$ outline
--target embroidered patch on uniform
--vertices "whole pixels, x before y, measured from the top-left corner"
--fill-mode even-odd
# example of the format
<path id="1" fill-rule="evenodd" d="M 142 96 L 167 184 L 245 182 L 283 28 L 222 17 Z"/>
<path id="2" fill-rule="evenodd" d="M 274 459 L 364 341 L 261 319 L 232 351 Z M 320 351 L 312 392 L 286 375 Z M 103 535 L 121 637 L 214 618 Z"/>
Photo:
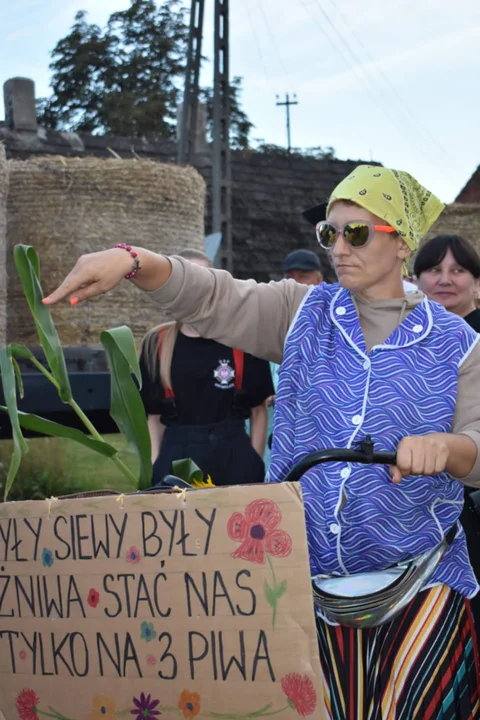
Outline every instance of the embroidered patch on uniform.
<path id="1" fill-rule="evenodd" d="M 229 360 L 219 360 L 219 366 L 215 369 L 213 374 L 215 378 L 218 382 L 214 385 L 222 389 L 227 389 L 232 387 L 232 382 L 235 376 L 235 371 L 229 363 Z"/>

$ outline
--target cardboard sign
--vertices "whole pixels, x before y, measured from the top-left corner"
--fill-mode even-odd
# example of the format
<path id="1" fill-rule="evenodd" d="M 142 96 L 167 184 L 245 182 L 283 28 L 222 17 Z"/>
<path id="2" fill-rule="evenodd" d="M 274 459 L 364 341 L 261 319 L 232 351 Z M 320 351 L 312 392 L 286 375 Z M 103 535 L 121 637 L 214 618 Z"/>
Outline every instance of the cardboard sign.
<path id="1" fill-rule="evenodd" d="M 7 720 L 83 720 L 215 718 L 237 720 L 266 717 L 323 719 L 323 695 L 310 583 L 303 506 L 299 484 L 238 487 L 167 494 L 92 497 L 0 504 L 0 711 Z"/>

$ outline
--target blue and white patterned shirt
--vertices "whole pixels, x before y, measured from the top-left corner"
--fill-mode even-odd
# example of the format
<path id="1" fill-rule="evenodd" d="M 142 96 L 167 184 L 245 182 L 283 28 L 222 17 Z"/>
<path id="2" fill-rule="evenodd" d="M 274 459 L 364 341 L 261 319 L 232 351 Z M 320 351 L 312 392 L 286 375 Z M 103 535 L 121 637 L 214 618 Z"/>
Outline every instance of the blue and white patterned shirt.
<path id="1" fill-rule="evenodd" d="M 332 447 L 353 447 L 370 434 L 377 450 L 395 451 L 402 437 L 437 432 L 450 432 L 454 415 L 459 369 L 478 341 L 478 335 L 460 319 L 425 298 L 394 331 L 384 343 L 367 350 L 356 309 L 348 291 L 336 285 L 319 285 L 309 292 L 298 312 L 287 337 L 276 400 L 275 425 L 269 481 L 280 482 L 294 463 L 312 451 Z M 393 483 L 386 466 L 330 463 L 310 469 L 301 480 L 304 499 L 312 574 L 323 573 L 339 575 L 382 569 L 415 556 L 434 546 L 457 521 L 463 506 L 463 485 L 446 473 L 433 476 L 410 476 L 397 485 Z M 474 596 L 478 587 L 469 562 L 462 528 L 443 558 L 430 584 L 444 583 L 467 597 Z"/>

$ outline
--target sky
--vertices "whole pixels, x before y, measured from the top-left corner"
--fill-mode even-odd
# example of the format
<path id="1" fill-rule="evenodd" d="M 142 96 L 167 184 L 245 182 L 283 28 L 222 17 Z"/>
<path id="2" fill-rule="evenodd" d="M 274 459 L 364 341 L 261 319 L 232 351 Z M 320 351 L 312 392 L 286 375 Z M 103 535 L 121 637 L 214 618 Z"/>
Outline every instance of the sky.
<path id="1" fill-rule="evenodd" d="M 243 76 L 243 108 L 255 126 L 251 138 L 286 146 L 285 108 L 275 104 L 285 99 L 285 93 L 296 94 L 298 105 L 291 107 L 292 146 L 300 147 L 333 146 L 338 158 L 379 162 L 388 167 L 407 170 L 445 202 L 452 202 L 480 163 L 480 95 L 478 82 L 480 67 L 480 2 L 467 0 L 291 0 L 230 0 L 230 74 Z M 111 13 L 129 6 L 129 0 L 20 0 L 0 3 L 0 84 L 17 75 L 34 79 L 37 97 L 49 95 L 49 55 L 58 40 L 68 33 L 77 10 L 87 10 L 89 21 L 103 25 Z M 208 57 L 213 51 L 213 0 L 206 0 L 203 53 Z M 202 83 L 210 83 L 214 69 L 209 61 L 202 70 Z M 0 100 L 0 119 L 4 117 L 3 96 Z"/>

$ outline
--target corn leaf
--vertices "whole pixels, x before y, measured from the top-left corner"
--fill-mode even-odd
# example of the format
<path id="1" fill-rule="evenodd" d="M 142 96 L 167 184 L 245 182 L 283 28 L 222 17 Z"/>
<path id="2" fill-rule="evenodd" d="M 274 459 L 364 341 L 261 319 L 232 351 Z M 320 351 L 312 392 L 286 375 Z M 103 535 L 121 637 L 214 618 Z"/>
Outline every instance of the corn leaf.
<path id="1" fill-rule="evenodd" d="M 30 350 L 26 346 L 18 344 L 10 344 L 11 352 L 13 358 L 19 358 L 28 360 L 31 364 L 44 374 L 44 375 L 55 387 L 59 392 L 59 384 L 51 373 L 47 369 L 40 360 L 38 360 Z M 18 365 L 16 359 L 14 363 Z M 19 381 L 23 384 L 23 381 Z"/>
<path id="2" fill-rule="evenodd" d="M 12 356 L 24 359 L 31 360 L 35 360 L 35 357 L 31 351 L 25 345 L 13 343 L 10 345 Z"/>
<path id="3" fill-rule="evenodd" d="M 44 295 L 40 284 L 39 273 L 39 262 L 37 254 L 33 247 L 24 245 L 16 245 L 14 249 L 14 261 L 21 280 L 27 302 L 33 317 L 39 337 L 47 362 L 58 385 L 58 392 L 63 402 L 67 403 L 72 397 L 70 384 L 64 356 L 61 344 L 49 310 L 42 302 Z"/>
<path id="4" fill-rule="evenodd" d="M 6 501 L 20 465 L 22 454 L 28 452 L 28 446 L 22 434 L 19 421 L 19 415 L 17 403 L 15 371 L 12 358 L 10 345 L 0 349 L 0 368 L 3 393 L 12 428 L 13 446 L 13 451 L 5 483 L 4 494 L 4 501 Z"/>
<path id="5" fill-rule="evenodd" d="M 18 393 L 21 400 L 24 396 L 24 390 L 23 381 L 20 368 L 18 362 L 12 354 L 11 358 L 14 371 L 16 378 Z"/>
<path id="6" fill-rule="evenodd" d="M 193 460 L 189 459 L 180 459 L 172 462 L 172 469 L 175 476 L 180 478 L 192 486 L 200 486 L 203 482 L 203 473 Z"/>
<path id="7" fill-rule="evenodd" d="M 133 336 L 130 330 L 125 325 L 101 333 L 100 339 L 109 359 L 111 375 L 111 406 L 110 413 L 119 429 L 136 452 L 140 460 L 139 489 L 143 490 L 150 486 L 152 474 L 151 451 L 150 437 L 144 407 L 138 390 L 131 373 L 133 371 L 140 386 L 141 382 L 141 375 Z"/>
<path id="8" fill-rule="evenodd" d="M 93 439 L 80 430 L 66 426 L 57 423 L 33 414 L 18 411 L 18 419 L 20 424 L 23 428 L 40 434 L 49 436 L 69 439 L 81 444 L 88 448 L 101 454 L 107 457 L 112 457 L 118 452 L 115 447 L 107 443 Z M 0 411 L 7 413 L 9 408 L 0 405 Z"/>

